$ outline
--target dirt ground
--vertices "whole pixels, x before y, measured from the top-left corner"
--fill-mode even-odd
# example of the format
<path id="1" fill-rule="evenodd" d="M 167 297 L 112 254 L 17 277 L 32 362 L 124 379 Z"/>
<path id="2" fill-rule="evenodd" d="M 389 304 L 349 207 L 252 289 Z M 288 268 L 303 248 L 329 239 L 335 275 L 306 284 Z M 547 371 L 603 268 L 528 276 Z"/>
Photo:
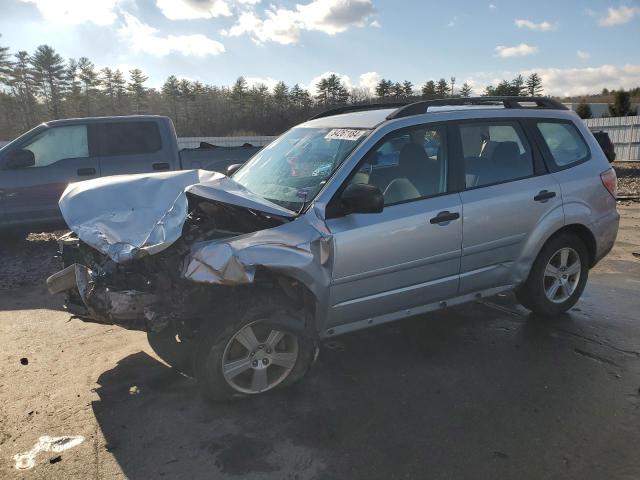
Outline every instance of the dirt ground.
<path id="1" fill-rule="evenodd" d="M 615 162 L 614 165 L 618 179 L 618 194 L 628 196 L 640 196 L 640 162 Z"/>
<path id="2" fill-rule="evenodd" d="M 203 401 L 194 381 L 177 374 L 154 356 L 143 333 L 83 323 L 59 308 L 62 299 L 46 294 L 42 274 L 57 269 L 49 257 L 56 249 L 49 237 L 31 237 L 26 241 L 0 247 L 0 469 L 0 478 L 71 479 L 155 478 L 270 479 L 511 478 L 640 479 L 640 321 L 640 259 L 632 254 L 640 251 L 640 203 L 620 202 L 622 224 L 614 251 L 592 271 L 586 292 L 571 313 L 551 323 L 528 314 L 508 295 L 340 337 L 324 344 L 319 359 L 305 380 L 292 388 L 259 399 L 220 405 Z M 63 451 L 54 451 L 61 445 L 37 441 L 42 437 L 83 436 L 83 442 Z M 16 471 L 14 456 L 37 447 L 33 469 Z"/>

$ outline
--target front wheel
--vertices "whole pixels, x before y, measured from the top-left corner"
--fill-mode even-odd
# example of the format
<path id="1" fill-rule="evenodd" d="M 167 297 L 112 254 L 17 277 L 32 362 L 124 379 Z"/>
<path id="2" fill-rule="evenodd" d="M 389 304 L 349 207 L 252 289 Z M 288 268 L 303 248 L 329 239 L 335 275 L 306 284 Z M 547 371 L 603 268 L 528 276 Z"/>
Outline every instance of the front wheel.
<path id="1" fill-rule="evenodd" d="M 552 239 L 545 245 L 535 261 L 528 279 L 516 292 L 516 296 L 522 305 L 536 313 L 549 316 L 558 315 L 565 312 L 575 305 L 584 290 L 589 272 L 589 254 L 583 242 L 576 235 L 562 234 Z"/>
<path id="2" fill-rule="evenodd" d="M 299 332 L 275 325 L 268 319 L 287 308 L 287 304 L 267 296 L 260 296 L 249 305 L 227 319 L 227 327 L 222 329 L 213 323 L 204 327 L 200 333 L 195 361 L 196 376 L 201 384 L 205 396 L 214 401 L 222 401 L 260 394 L 289 385 L 304 376 L 312 363 L 316 350 L 316 342 Z M 296 314 L 289 310 L 289 316 Z"/>

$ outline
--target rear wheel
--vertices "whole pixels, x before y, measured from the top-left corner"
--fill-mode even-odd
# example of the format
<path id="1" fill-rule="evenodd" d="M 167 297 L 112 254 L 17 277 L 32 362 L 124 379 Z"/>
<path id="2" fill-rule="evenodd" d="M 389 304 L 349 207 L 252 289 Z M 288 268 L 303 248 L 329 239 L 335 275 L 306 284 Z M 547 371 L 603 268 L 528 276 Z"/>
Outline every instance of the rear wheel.
<path id="1" fill-rule="evenodd" d="M 516 292 L 517 297 L 521 304 L 536 313 L 544 315 L 556 315 L 566 312 L 577 302 L 585 287 L 589 271 L 589 257 L 587 249 L 582 241 L 574 235 L 562 234 L 552 239 L 545 245 L 535 261 L 527 281 Z"/>
<path id="2" fill-rule="evenodd" d="M 302 333 L 273 323 L 270 319 L 279 312 L 286 311 L 289 317 L 301 314 L 288 308 L 287 303 L 279 296 L 258 295 L 250 303 L 238 312 L 229 316 L 226 329 L 213 323 L 209 324 L 200 331 L 195 361 L 196 376 L 201 384 L 205 396 L 215 401 L 222 401 L 265 393 L 289 385 L 303 377 L 309 368 L 315 355 L 316 345 L 314 341 Z M 304 325 L 302 317 L 299 324 Z"/>

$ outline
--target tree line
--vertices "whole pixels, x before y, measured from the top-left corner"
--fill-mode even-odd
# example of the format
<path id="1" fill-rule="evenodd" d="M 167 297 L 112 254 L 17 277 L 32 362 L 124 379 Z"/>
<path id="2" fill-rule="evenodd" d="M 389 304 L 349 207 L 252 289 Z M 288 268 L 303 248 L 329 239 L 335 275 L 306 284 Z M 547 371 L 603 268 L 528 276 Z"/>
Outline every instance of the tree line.
<path id="1" fill-rule="evenodd" d="M 321 111 L 337 106 L 375 102 L 410 101 L 451 97 L 469 97 L 473 92 L 472 86 L 465 82 L 457 88 L 455 77 L 427 81 L 420 87 L 407 80 L 398 82 L 387 79 L 379 80 L 373 92 L 364 88 L 349 88 L 339 76 L 334 74 L 320 80 L 315 87 L 315 94 L 299 84 L 289 86 L 280 80 L 272 89 L 263 84 L 249 85 L 244 77 L 239 77 L 232 86 L 207 85 L 199 81 L 190 81 L 171 74 L 159 89 L 146 87 L 148 77 L 138 68 L 125 72 L 107 67 L 99 69 L 87 57 L 65 59 L 49 45 L 40 45 L 34 52 L 20 51 L 11 54 L 8 47 L 0 47 L 0 139 L 10 139 L 44 121 L 61 118 L 137 114 L 155 114 L 171 116 L 179 136 L 275 135 Z M 487 86 L 482 95 L 540 95 L 544 93 L 541 79 L 535 72 L 525 78 L 520 75 L 514 79 L 501 81 L 496 87 Z"/>

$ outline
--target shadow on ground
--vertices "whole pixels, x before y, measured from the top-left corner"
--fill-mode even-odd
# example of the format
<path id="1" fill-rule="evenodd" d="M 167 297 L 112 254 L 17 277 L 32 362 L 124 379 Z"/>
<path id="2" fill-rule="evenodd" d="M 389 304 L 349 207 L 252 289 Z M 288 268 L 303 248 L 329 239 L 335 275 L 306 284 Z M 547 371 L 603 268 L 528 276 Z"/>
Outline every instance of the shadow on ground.
<path id="1" fill-rule="evenodd" d="M 265 478 L 290 479 L 491 478 L 638 478 L 640 471 L 636 450 L 627 447 L 638 442 L 638 358 L 577 327 L 576 318 L 591 328 L 590 319 L 578 311 L 553 324 L 520 314 L 508 296 L 345 336 L 324 343 L 319 360 L 306 379 L 295 387 L 258 398 L 227 404 L 212 404 L 203 400 L 194 381 L 184 377 L 142 352 L 127 357 L 98 378 L 100 400 L 93 403 L 93 410 L 111 451 L 127 478 Z"/>

